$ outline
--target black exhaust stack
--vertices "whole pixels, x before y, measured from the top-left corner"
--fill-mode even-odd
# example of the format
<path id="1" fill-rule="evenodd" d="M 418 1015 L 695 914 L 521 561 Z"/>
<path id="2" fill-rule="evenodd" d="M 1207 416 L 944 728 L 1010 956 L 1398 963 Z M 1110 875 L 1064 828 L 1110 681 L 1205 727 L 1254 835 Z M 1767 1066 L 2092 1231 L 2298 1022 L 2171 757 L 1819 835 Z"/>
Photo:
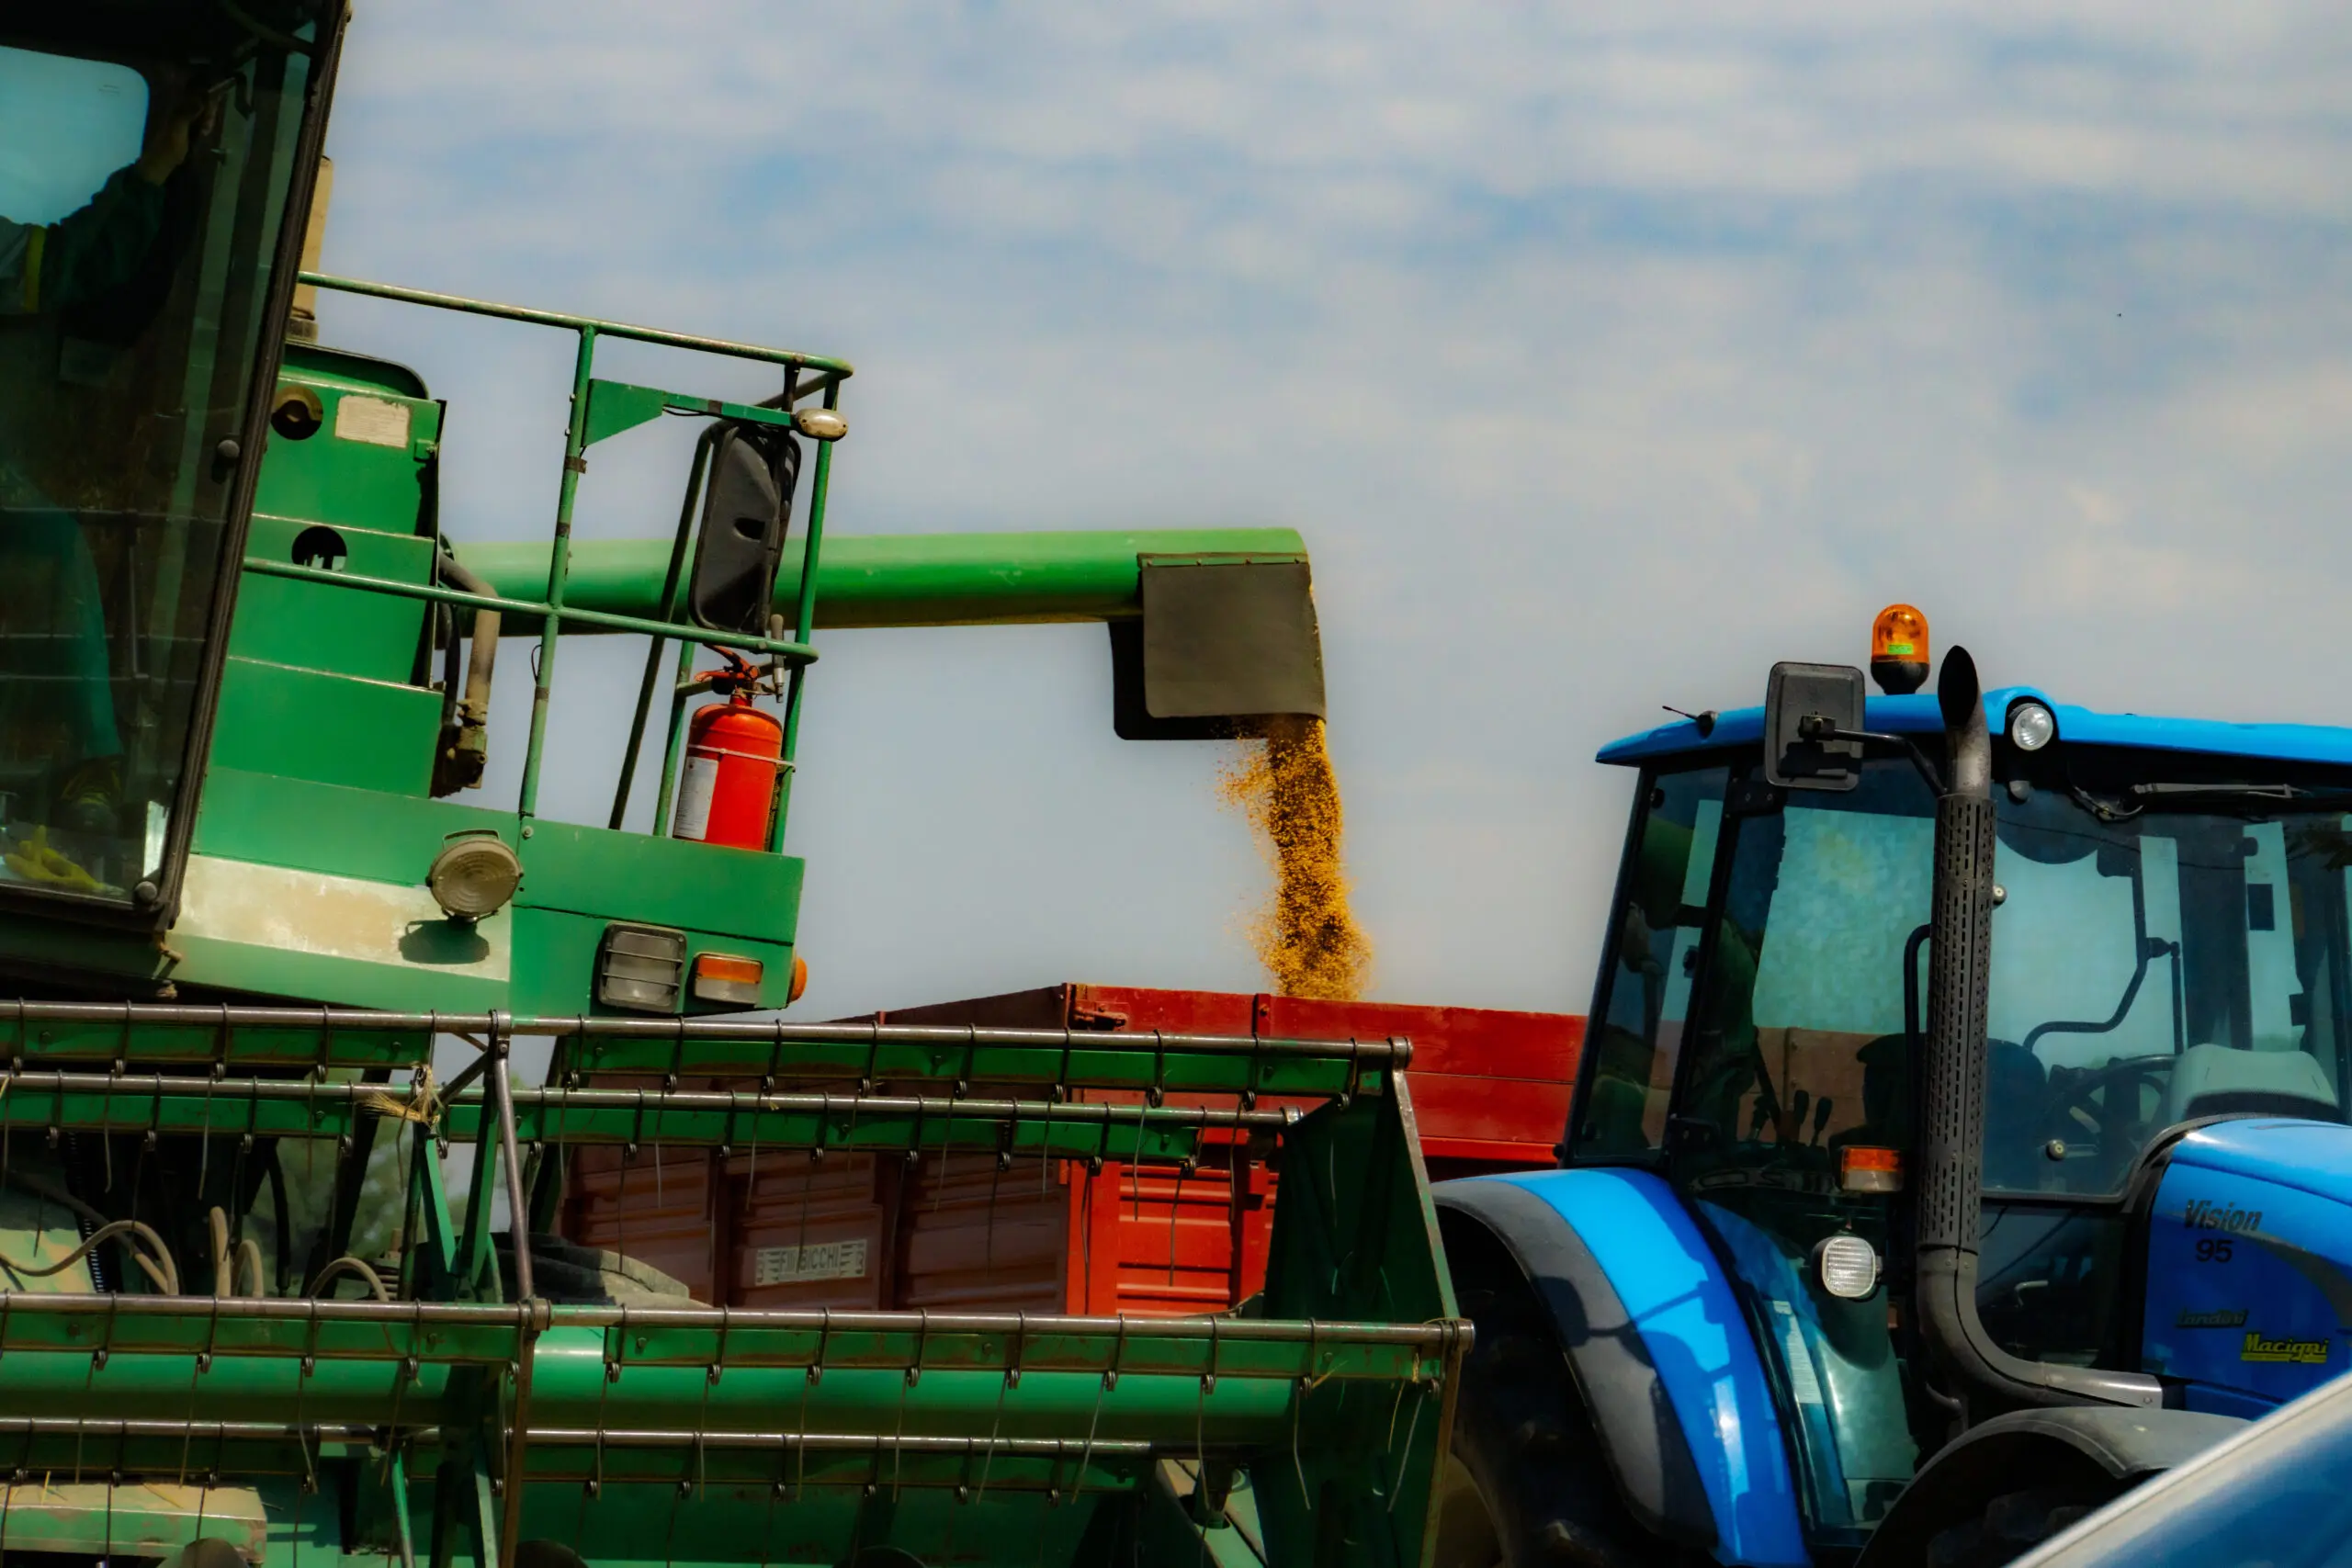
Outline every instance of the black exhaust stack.
<path id="1" fill-rule="evenodd" d="M 1996 823 L 1992 795 L 1991 746 L 1978 677 L 1967 651 L 1955 647 L 1943 661 L 1937 690 L 1950 756 L 1936 816 L 1930 956 L 1916 1212 L 1916 1309 L 1921 1336 L 1962 1404 L 1959 1426 L 2018 1407 L 2096 1404 L 2149 1407 L 2162 1404 L 2162 1385 L 2144 1375 L 2027 1360 L 2010 1354 L 1989 1339 L 1976 1306 Z"/>

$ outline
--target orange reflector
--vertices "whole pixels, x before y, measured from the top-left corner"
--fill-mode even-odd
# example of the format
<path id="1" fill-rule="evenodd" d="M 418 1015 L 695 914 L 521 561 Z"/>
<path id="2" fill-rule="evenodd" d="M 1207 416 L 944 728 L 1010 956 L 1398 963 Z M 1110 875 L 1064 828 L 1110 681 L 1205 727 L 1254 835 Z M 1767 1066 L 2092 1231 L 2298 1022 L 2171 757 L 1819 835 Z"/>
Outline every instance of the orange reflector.
<path id="1" fill-rule="evenodd" d="M 751 1006 L 759 1002 L 759 988 L 763 974 L 763 964 L 758 960 L 706 952 L 695 958 L 693 965 L 692 994 L 696 1000 Z"/>
<path id="2" fill-rule="evenodd" d="M 806 990 L 808 978 L 808 967 L 803 958 L 797 954 L 794 957 L 786 1003 L 797 1001 Z"/>
<path id="3" fill-rule="evenodd" d="M 1839 1186 L 1845 1191 L 1858 1193 L 1890 1193 L 1901 1190 L 1904 1181 L 1904 1165 L 1901 1152 L 1892 1148 L 1864 1145 L 1847 1145 L 1839 1151 Z"/>

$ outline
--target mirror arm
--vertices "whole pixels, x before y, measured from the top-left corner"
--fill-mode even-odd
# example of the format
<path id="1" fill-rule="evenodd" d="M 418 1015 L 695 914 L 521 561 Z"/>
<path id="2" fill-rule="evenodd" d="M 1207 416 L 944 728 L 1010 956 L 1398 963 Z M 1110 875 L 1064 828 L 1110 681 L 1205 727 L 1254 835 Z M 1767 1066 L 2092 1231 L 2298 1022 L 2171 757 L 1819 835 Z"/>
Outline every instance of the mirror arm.
<path id="1" fill-rule="evenodd" d="M 1901 748 L 1933 795 L 1939 796 L 1945 792 L 1945 784 L 1939 771 L 1917 742 L 1907 736 L 1889 733 L 1842 729 L 1826 721 L 1822 716 L 1808 716 L 1800 721 L 1800 737 L 1808 739 L 1856 743 L 1879 743 Z"/>

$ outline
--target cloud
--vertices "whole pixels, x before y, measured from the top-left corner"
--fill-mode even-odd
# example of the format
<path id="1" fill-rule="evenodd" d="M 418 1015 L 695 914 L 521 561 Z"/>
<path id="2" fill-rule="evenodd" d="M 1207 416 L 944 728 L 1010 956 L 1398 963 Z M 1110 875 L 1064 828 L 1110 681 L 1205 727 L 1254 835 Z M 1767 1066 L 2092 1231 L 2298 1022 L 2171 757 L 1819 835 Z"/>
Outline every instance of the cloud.
<path id="1" fill-rule="evenodd" d="M 337 110 L 334 268 L 844 354 L 857 363 L 834 520 L 850 531 L 1283 522 L 1314 547 L 1354 868 L 1388 996 L 1580 1009 L 1629 784 L 1588 759 L 1657 710 L 1753 702 L 1775 657 L 1851 659 L 1878 604 L 1911 597 L 2003 680 L 2033 680 L 2068 700 L 2244 717 L 2352 718 L 2310 642 L 2352 566 L 2335 518 L 2351 481 L 2351 13 L 2322 4 L 2154 8 L 2111 0 L 2007 8 L 1856 0 L 1549 6 L 1139 5 L 402 4 L 362 9 Z M 1235 917 L 1258 897 L 1258 860 L 1209 791 L 1213 755 L 1111 741 L 1099 631 L 842 637 L 815 674 L 794 843 L 811 861 L 807 921 L 819 1013 L 1069 978 L 1255 987 Z M 513 535 L 545 528 L 567 361 L 563 344 L 329 302 L 329 333 L 417 360 L 453 403 L 447 507 L 455 530 Z M 632 655 L 565 655 L 550 804 L 599 821 L 621 735 L 590 681 L 633 681 Z M 582 532 L 656 532 L 685 468 L 677 430 L 601 447 L 583 493 Z M 735 393 L 758 377 L 646 354 L 622 363 Z"/>

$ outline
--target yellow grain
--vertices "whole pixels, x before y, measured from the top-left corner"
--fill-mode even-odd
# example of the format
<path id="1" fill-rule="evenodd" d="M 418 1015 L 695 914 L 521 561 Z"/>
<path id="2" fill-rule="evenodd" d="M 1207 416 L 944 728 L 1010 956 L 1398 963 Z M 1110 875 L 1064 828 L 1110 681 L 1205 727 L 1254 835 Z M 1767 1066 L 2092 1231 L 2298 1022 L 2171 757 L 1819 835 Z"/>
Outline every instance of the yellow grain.
<path id="1" fill-rule="evenodd" d="M 1343 809 L 1320 718 L 1276 716 L 1267 718 L 1263 742 L 1250 744 L 1219 781 L 1223 800 L 1243 811 L 1265 842 L 1277 877 L 1273 897 L 1250 925 L 1250 941 L 1282 996 L 1352 1001 L 1366 988 L 1372 955 L 1369 941 L 1352 916 L 1341 853 Z"/>

